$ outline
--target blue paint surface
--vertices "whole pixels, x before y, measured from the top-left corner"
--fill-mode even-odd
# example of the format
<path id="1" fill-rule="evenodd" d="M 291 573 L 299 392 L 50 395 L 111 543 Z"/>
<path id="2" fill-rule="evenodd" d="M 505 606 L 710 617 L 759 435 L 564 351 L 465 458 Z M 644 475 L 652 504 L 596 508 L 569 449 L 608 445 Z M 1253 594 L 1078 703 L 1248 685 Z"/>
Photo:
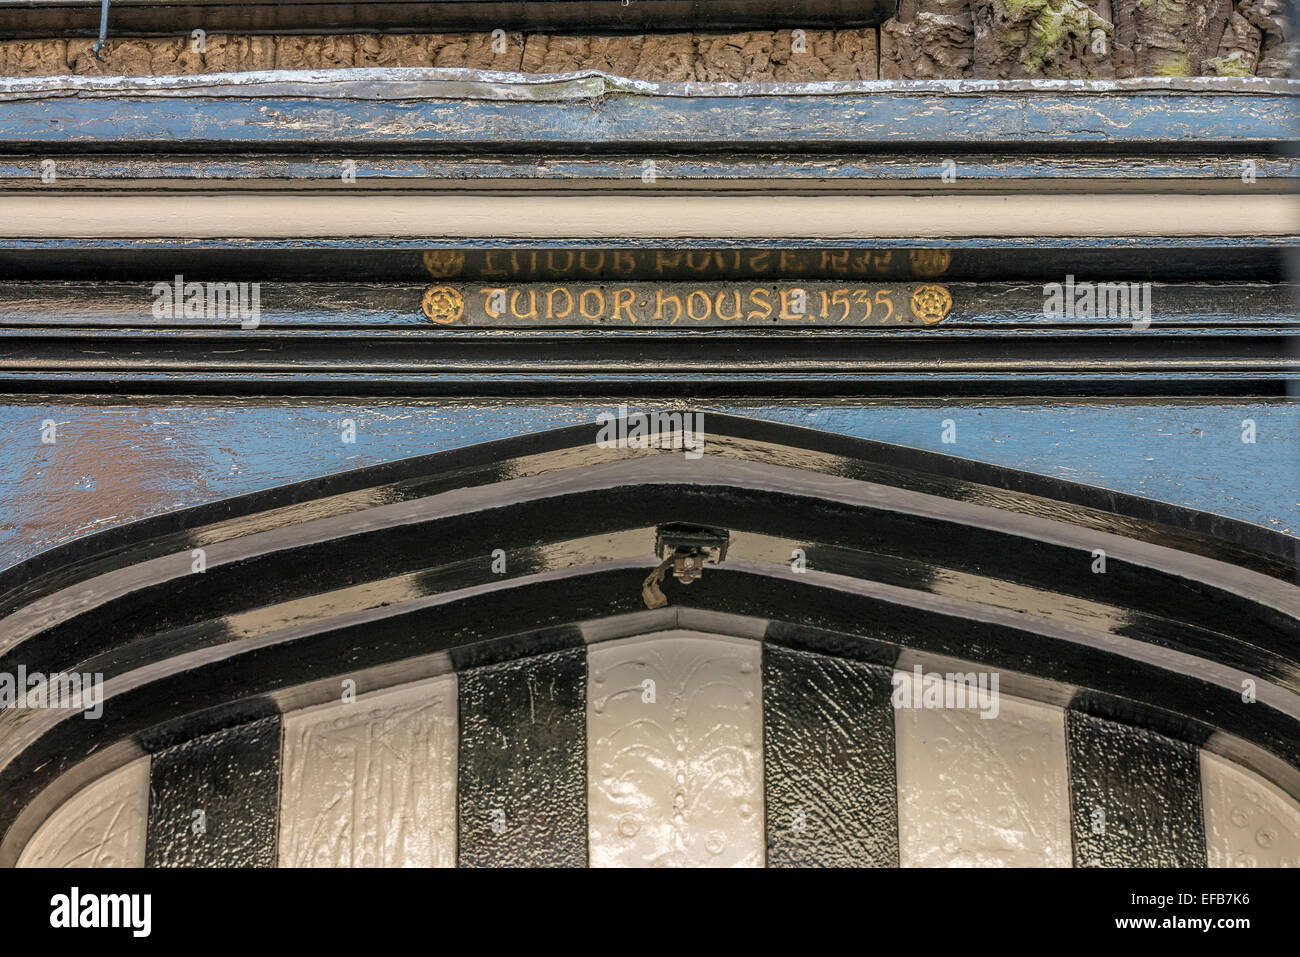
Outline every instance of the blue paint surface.
<path id="1" fill-rule="evenodd" d="M 340 471 L 531 432 L 589 422 L 617 408 L 609 403 L 549 403 L 506 401 L 135 399 L 129 404 L 75 398 L 12 397 L 0 405 L 0 568 L 63 541 L 133 519 Z M 1283 401 L 1045 401 L 1035 402 L 914 402 L 704 403 L 706 440 L 708 409 L 924 449 L 1081 482 L 1224 514 L 1293 535 L 1300 531 L 1300 403 Z M 41 443 L 42 422 L 57 422 L 56 443 Z M 1246 418 L 1255 422 L 1256 442 L 1241 441 Z M 341 441 L 346 419 L 355 423 L 356 443 Z M 942 442 L 945 419 L 955 425 L 956 443 Z M 632 411 L 664 408 L 660 405 L 629 403 Z"/>
<path id="2" fill-rule="evenodd" d="M 777 95 L 672 97 L 622 94 L 592 98 L 550 101 L 324 99 L 273 95 L 228 97 L 100 95 L 0 101 L 0 142 L 21 143 L 246 144 L 389 144 L 586 146 L 592 144 L 835 145 L 844 147 L 931 143 L 1197 143 L 1286 143 L 1292 138 L 1298 111 L 1293 98 L 1282 91 L 1213 94 L 1170 90 L 1019 94 L 992 92 L 964 94 L 884 92 L 823 95 Z"/>

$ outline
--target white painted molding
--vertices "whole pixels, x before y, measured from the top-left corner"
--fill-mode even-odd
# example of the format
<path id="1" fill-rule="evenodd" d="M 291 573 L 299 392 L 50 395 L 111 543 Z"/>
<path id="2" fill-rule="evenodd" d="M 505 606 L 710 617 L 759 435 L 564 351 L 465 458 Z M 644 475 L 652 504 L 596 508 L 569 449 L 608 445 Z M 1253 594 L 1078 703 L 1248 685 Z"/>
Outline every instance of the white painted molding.
<path id="1" fill-rule="evenodd" d="M 1288 195 L 1198 195 L 1189 193 L 989 195 L 960 194 L 931 196 L 844 193 L 805 195 L 763 193 L 743 195 L 590 193 L 586 194 L 389 193 L 295 192 L 251 193 L 232 191 L 219 194 L 164 192 L 114 194 L 49 192 L 0 195 L 0 217 L 9 238 L 252 238 L 413 237 L 436 239 L 645 239 L 830 239 L 864 241 L 887 238 L 1204 236 L 1209 237 L 1264 237 L 1300 233 L 1300 197 Z"/>

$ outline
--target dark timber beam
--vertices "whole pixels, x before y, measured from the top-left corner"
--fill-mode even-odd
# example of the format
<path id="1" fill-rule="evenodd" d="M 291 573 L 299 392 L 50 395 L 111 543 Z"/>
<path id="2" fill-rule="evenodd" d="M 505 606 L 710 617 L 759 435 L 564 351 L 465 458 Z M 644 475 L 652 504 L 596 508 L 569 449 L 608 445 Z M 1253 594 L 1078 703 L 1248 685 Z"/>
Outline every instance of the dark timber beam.
<path id="1" fill-rule="evenodd" d="M 398 32 L 434 32 L 496 29 L 541 31 L 595 29 L 617 32 L 700 28 L 859 27 L 877 25 L 894 14 L 898 0 L 633 0 L 437 0 L 230 0 L 112 0 L 109 18 L 109 36 L 175 35 L 199 28 L 210 32 L 267 33 Z M 0 38 L 98 35 L 101 0 L 5 0 L 0 5 Z"/>

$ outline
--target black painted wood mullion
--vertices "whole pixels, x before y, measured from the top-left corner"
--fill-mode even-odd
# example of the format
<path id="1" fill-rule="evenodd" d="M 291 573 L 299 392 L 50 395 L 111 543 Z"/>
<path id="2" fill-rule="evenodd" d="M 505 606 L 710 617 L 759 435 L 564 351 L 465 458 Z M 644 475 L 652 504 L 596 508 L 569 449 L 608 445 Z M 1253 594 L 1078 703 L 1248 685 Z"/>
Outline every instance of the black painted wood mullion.
<path id="1" fill-rule="evenodd" d="M 584 867 L 588 862 L 586 701 L 587 661 L 585 646 L 466 670 L 459 673 L 460 746 L 458 767 L 459 867 L 541 866 Z"/>
<path id="2" fill-rule="evenodd" d="M 894 715 L 891 703 L 891 667 L 763 644 L 764 775 L 765 779 L 767 867 L 848 866 L 898 867 L 899 853 Z"/>
<path id="3" fill-rule="evenodd" d="M 146 865 L 150 867 L 274 867 L 277 852 L 281 758 L 281 716 L 273 716 L 206 734 L 156 752 L 152 757 L 147 830 Z"/>
<path id="4" fill-rule="evenodd" d="M 1071 816 L 1074 864 L 1078 867 L 1204 867 L 1207 863 L 1198 747 L 1192 744 L 1171 739 L 1148 729 L 1107 720 L 1071 708 L 1067 713 L 1067 748 L 1070 782 Z"/>

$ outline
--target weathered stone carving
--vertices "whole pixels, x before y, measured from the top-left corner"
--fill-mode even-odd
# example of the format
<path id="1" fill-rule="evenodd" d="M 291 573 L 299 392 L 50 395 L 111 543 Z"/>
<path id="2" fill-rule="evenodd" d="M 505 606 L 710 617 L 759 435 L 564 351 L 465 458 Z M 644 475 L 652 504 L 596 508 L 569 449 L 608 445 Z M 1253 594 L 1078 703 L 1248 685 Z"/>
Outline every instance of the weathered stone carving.
<path id="1" fill-rule="evenodd" d="M 1293 31 L 1294 27 L 1286 17 L 1284 0 L 1245 0 L 1236 8 L 1246 19 L 1262 33 L 1261 51 L 1256 74 L 1263 76 L 1278 76 L 1295 75 L 1297 71 L 1297 56 L 1300 51 Z"/>
<path id="2" fill-rule="evenodd" d="M 897 16 L 876 29 L 817 31 L 755 31 L 732 34 L 675 33 L 622 36 L 558 36 L 484 33 L 464 34 L 285 36 L 210 35 L 201 51 L 190 38 L 109 39 L 98 58 L 89 39 L 0 40 L 0 76 L 89 75 L 165 75 L 281 69 L 324 69 L 354 67 L 428 67 L 486 69 L 534 74 L 596 69 L 614 75 L 654 81 L 803 81 L 814 80 L 1238 75 L 1283 76 L 1295 70 L 1297 43 L 1280 0 L 901 0 Z"/>
<path id="3" fill-rule="evenodd" d="M 880 27 L 880 77 L 886 79 L 969 78 L 974 60 L 974 28 L 970 0 L 901 0 L 897 18 L 888 21 Z"/>
<path id="4" fill-rule="evenodd" d="M 1207 64 L 1216 51 L 1231 13 L 1229 0 L 1126 0 L 1115 5 L 1117 41 L 1132 51 L 1131 76 L 1192 76 L 1214 72 Z"/>
<path id="5" fill-rule="evenodd" d="M 974 75 L 978 78 L 1076 77 L 1091 78 L 1115 75 L 1110 53 L 1114 26 L 1081 0 L 972 0 L 974 27 Z"/>
<path id="6" fill-rule="evenodd" d="M 1257 66 L 1262 40 L 1262 32 L 1238 12 L 1234 11 L 1225 27 L 1219 48 L 1217 57 L 1208 62 L 1209 69 L 1216 75 L 1253 75 Z"/>

